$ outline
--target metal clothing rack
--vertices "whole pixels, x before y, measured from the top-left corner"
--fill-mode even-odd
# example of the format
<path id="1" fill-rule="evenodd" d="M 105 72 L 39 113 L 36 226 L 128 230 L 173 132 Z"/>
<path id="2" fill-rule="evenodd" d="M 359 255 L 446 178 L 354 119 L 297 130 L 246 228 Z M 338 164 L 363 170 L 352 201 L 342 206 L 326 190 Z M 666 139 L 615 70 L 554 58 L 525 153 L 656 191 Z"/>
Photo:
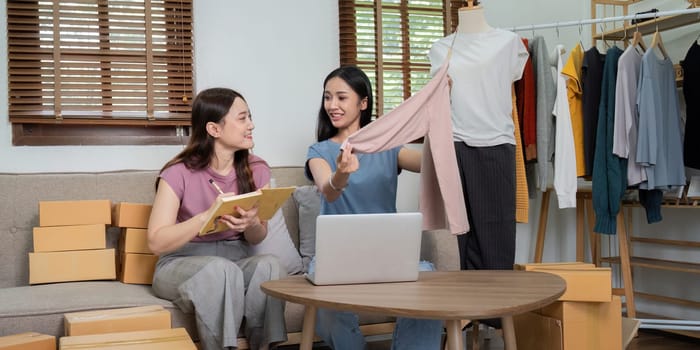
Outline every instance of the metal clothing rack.
<path id="1" fill-rule="evenodd" d="M 697 13 L 698 15 L 697 20 L 700 21 L 700 7 L 696 8 L 692 8 L 680 10 L 662 11 L 651 13 L 629 15 L 580 20 L 558 22 L 546 24 L 537 24 L 511 27 L 510 31 L 520 31 L 542 29 L 565 27 L 578 26 L 608 22 L 627 21 L 625 20 L 640 19 L 655 18 L 679 15 Z"/>
<path id="2" fill-rule="evenodd" d="M 651 21 L 633 25 L 641 31 L 643 25 L 645 33 L 650 33 L 655 30 L 666 30 L 693 23 L 700 23 L 700 7 L 693 7 L 688 9 L 657 12 L 591 19 L 557 22 L 546 24 L 536 24 L 511 27 L 510 31 L 528 31 L 532 30 L 565 27 L 590 25 L 600 23 L 626 21 L 636 19 L 660 18 L 674 16 L 682 16 L 681 24 L 675 23 L 664 27 L 656 21 Z M 661 319 L 650 319 L 640 318 L 640 328 L 653 329 L 667 329 L 700 331 L 700 321 Z M 541 224 L 544 219 L 546 226 L 546 214 L 541 214 L 535 262 L 541 262 L 542 249 L 546 227 Z M 630 317 L 635 317 L 633 289 L 631 277 L 625 278 L 625 295 L 632 309 L 627 311 L 632 311 Z M 612 33 L 598 33 L 594 38 L 618 40 L 624 39 L 627 35 L 626 30 L 631 27 L 625 27 Z M 577 261 L 583 261 L 583 228 L 577 227 Z M 577 226 L 583 226 L 584 210 L 579 210 L 579 206 L 583 207 L 585 194 L 580 199 L 577 194 Z M 624 217 L 618 215 L 618 237 L 626 242 L 626 230 L 624 226 Z M 543 201 L 548 207 L 549 191 L 544 193 Z M 621 244 L 620 249 L 627 249 L 627 244 Z M 627 253 L 627 267 L 629 270 L 629 256 Z M 588 222 L 593 219 L 589 214 Z M 591 212 L 590 205 L 587 211 Z M 630 274 L 631 270 L 625 273 Z"/>

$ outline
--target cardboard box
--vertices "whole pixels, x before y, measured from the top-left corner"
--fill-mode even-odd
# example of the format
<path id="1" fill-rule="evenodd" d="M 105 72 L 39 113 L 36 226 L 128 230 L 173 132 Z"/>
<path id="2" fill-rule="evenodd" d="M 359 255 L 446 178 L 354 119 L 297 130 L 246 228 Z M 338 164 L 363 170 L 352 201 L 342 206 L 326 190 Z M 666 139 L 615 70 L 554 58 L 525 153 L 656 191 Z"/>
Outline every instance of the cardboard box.
<path id="1" fill-rule="evenodd" d="M 520 315 L 514 316 L 517 349 L 522 350 L 619 350 L 623 349 L 621 306 L 620 296 L 615 296 L 611 302 L 572 302 L 568 301 L 556 302 L 544 308 Z"/>
<path id="2" fill-rule="evenodd" d="M 131 228 L 123 228 L 121 234 L 119 244 L 119 250 L 128 253 L 153 254 L 151 250 L 148 248 L 147 233 L 147 229 Z"/>
<path id="3" fill-rule="evenodd" d="M 94 224 L 92 225 L 80 225 L 37 227 L 33 227 L 33 236 L 34 252 L 68 251 L 73 250 L 106 249 L 106 226 L 103 224 Z"/>
<path id="4" fill-rule="evenodd" d="M 621 300 L 619 296 L 614 296 L 611 302 L 584 302 L 558 301 L 537 311 L 541 315 L 560 320 L 562 327 L 563 350 L 622 350 L 622 321 Z"/>
<path id="5" fill-rule="evenodd" d="M 152 206 L 151 204 L 132 203 L 126 202 L 120 202 L 115 205 L 113 209 L 112 222 L 112 226 L 127 228 L 147 228 Z"/>
<path id="6" fill-rule="evenodd" d="M 534 312 L 529 312 L 524 314 L 513 316 L 515 329 L 516 345 L 518 350 L 562 350 L 563 346 L 562 321 L 558 319 L 541 315 Z"/>
<path id="7" fill-rule="evenodd" d="M 0 350 L 56 350 L 56 338 L 53 336 L 32 332 L 28 332 L 12 335 L 4 336 L 0 337 Z"/>
<path id="8" fill-rule="evenodd" d="M 535 269 L 535 271 L 550 273 L 555 274 L 563 278 L 566 282 L 566 291 L 557 300 L 564 301 L 606 302 L 612 301 L 611 269 L 608 266 L 603 268 L 581 269 L 565 269 L 561 268 L 549 269 Z"/>
<path id="9" fill-rule="evenodd" d="M 88 335 L 95 334 L 125 332 L 165 329 L 171 329 L 171 313 L 159 305 L 151 305 L 149 306 L 103 310 L 69 313 L 64 314 L 64 328 L 66 336 Z"/>
<path id="10" fill-rule="evenodd" d="M 124 283 L 133 284 L 152 284 L 153 276 L 156 264 L 158 260 L 158 256 L 150 254 L 142 254 L 126 253 L 120 252 L 120 263 L 119 280 Z"/>
<path id="11" fill-rule="evenodd" d="M 566 281 L 567 287 L 565 293 L 557 300 L 562 301 L 578 301 L 601 302 L 608 302 L 612 300 L 611 268 L 607 267 L 596 267 L 592 264 L 580 263 L 547 263 L 545 264 L 517 264 L 513 267 L 518 270 L 545 272 L 555 274 L 561 277 Z"/>
<path id="12" fill-rule="evenodd" d="M 48 226 L 82 225 L 97 224 L 111 225 L 111 200 L 81 200 L 79 201 L 39 201 L 39 225 L 43 227 Z"/>
<path id="13" fill-rule="evenodd" d="M 101 249 L 99 250 L 88 250 L 57 252 L 51 252 L 29 253 L 29 284 L 75 281 L 100 280 L 112 280 L 116 279 L 116 258 L 114 249 Z"/>
<path id="14" fill-rule="evenodd" d="M 184 328 L 116 333 L 109 333 L 96 335 L 68 336 L 60 338 L 60 350 L 83 350 L 106 349 L 135 350 L 198 350 Z"/>

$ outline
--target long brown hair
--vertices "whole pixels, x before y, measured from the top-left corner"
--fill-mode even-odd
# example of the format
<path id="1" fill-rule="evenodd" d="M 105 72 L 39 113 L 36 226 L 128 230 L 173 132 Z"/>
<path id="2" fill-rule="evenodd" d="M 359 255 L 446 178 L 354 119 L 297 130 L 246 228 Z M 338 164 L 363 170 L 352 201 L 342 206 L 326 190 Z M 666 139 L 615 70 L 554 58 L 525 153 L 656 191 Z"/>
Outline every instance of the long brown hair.
<path id="1" fill-rule="evenodd" d="M 164 165 L 160 172 L 173 165 L 182 162 L 188 169 L 201 170 L 209 166 L 214 150 L 214 138 L 207 132 L 206 127 L 208 122 L 220 123 L 224 116 L 228 113 L 236 97 L 246 101 L 241 94 L 231 89 L 225 88 L 210 88 L 200 92 L 193 101 L 191 119 L 191 133 L 188 144 L 182 151 Z M 256 188 L 249 164 L 249 153 L 247 149 L 235 151 L 233 163 L 236 174 L 238 193 L 240 194 L 254 191 Z M 156 179 L 156 191 L 160 180 Z"/>

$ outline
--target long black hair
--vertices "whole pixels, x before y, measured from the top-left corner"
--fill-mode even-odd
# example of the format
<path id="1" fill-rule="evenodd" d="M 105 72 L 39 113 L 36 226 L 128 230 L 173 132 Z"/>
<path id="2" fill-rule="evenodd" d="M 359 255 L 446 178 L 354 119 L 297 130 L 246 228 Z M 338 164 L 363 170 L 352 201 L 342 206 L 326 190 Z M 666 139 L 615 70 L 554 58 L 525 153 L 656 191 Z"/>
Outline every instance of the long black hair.
<path id="1" fill-rule="evenodd" d="M 360 121 L 360 127 L 363 127 L 372 121 L 373 102 L 372 89 L 370 80 L 364 72 L 356 66 L 349 65 L 347 66 L 342 66 L 332 71 L 325 79 L 323 85 L 324 89 L 329 80 L 336 77 L 340 78 L 348 84 L 354 92 L 358 94 L 361 100 L 367 98 L 367 108 L 361 112 Z M 317 142 L 326 140 L 336 135 L 338 131 L 332 124 L 328 115 L 324 107 L 324 99 L 322 95 L 321 107 L 318 114 L 317 129 Z"/>
<path id="2" fill-rule="evenodd" d="M 181 162 L 189 169 L 200 170 L 209 166 L 214 150 L 214 138 L 207 132 L 206 127 L 208 122 L 220 123 L 229 111 L 236 98 L 245 99 L 240 93 L 228 88 L 212 88 L 201 91 L 195 98 L 192 105 L 191 124 L 192 130 L 187 147 L 162 167 L 161 172 L 168 167 Z M 250 152 L 246 149 L 235 151 L 233 164 L 236 172 L 238 192 L 240 194 L 256 190 L 248 160 Z"/>

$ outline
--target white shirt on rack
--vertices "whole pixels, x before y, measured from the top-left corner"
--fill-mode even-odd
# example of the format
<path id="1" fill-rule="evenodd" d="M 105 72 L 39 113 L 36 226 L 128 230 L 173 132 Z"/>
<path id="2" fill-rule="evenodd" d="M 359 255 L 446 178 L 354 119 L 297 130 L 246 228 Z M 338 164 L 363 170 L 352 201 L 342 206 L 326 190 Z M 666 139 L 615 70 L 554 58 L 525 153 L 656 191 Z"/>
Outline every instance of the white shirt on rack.
<path id="1" fill-rule="evenodd" d="M 554 174 L 553 186 L 556 192 L 560 209 L 576 207 L 577 178 L 576 171 L 576 158 L 570 109 L 569 110 L 568 91 L 566 82 L 568 78 L 562 71 L 565 60 L 565 50 L 563 45 L 557 45 L 555 51 L 555 55 L 557 71 L 556 90 L 556 98 L 552 114 L 556 117 L 555 130 Z"/>

